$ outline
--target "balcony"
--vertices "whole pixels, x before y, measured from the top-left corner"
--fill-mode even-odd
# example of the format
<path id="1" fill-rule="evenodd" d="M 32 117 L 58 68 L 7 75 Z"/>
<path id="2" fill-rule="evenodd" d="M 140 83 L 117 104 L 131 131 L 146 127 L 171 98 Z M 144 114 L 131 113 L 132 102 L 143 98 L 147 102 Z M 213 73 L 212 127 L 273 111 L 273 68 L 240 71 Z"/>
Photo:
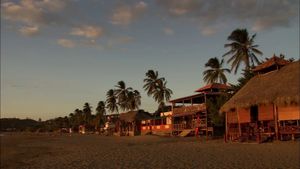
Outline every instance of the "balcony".
<path id="1" fill-rule="evenodd" d="M 200 104 L 188 106 L 185 106 L 177 108 L 174 108 L 173 111 L 173 116 L 183 116 L 190 115 L 194 114 L 198 112 L 204 111 L 206 110 L 206 106 L 205 103 Z"/>

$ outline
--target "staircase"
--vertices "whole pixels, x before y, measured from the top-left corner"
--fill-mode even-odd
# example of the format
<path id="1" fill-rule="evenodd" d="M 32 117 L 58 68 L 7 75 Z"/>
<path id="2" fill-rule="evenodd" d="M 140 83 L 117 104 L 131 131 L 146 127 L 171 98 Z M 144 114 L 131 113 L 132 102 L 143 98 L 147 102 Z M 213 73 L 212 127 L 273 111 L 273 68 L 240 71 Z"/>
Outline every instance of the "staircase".
<path id="1" fill-rule="evenodd" d="M 187 129 L 183 130 L 180 134 L 177 135 L 181 137 L 186 137 L 187 136 L 191 133 L 194 132 L 194 129 Z"/>

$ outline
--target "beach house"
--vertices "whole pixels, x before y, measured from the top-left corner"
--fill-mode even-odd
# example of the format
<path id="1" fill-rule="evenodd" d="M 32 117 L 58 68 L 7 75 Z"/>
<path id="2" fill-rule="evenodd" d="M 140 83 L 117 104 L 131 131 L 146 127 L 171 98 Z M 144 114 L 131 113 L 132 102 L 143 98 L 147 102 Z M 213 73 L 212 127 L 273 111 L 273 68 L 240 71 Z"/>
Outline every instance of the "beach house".
<path id="1" fill-rule="evenodd" d="M 172 115 L 173 115 L 172 111 L 167 111 L 165 112 L 161 112 L 160 111 L 159 116 L 154 116 L 149 119 L 142 120 L 142 135 L 150 134 L 161 135 L 171 135 L 172 133 Z"/>
<path id="2" fill-rule="evenodd" d="M 173 135 L 178 135 L 182 136 L 203 134 L 207 136 L 209 135 L 213 135 L 214 131 L 214 125 L 211 118 L 210 114 L 214 112 L 209 111 L 209 107 L 208 101 L 212 101 L 217 97 L 221 95 L 225 95 L 229 89 L 229 85 L 223 84 L 213 83 L 215 84 L 210 84 L 200 88 L 196 90 L 197 94 L 192 95 L 179 98 L 171 100 L 170 102 L 172 105 L 172 131 Z"/>
<path id="3" fill-rule="evenodd" d="M 278 139 L 293 139 L 300 135 L 300 108 L 299 104 L 300 86 L 300 61 L 292 62 L 288 61 L 281 57 L 274 56 L 252 70 L 256 75 L 251 79 L 227 102 L 221 107 L 220 111 L 225 113 L 226 123 L 226 140 L 235 140 L 244 141 L 255 140 L 260 142 L 269 139 L 277 138 Z"/>
<path id="4" fill-rule="evenodd" d="M 120 114 L 119 118 L 118 130 L 120 136 L 132 136 L 141 135 L 142 129 L 142 121 L 146 119 L 151 119 L 151 115 L 149 113 L 142 110 L 137 110 L 139 111 L 131 111 L 123 113 Z"/>

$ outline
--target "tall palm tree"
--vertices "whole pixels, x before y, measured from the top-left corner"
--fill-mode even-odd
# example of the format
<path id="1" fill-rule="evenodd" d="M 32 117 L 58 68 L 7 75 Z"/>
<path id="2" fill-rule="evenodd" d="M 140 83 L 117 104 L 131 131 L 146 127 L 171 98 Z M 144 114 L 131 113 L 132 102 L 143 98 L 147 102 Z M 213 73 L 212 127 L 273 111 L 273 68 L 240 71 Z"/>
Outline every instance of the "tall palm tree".
<path id="1" fill-rule="evenodd" d="M 96 109 L 96 114 L 105 115 L 106 114 L 106 110 L 105 103 L 104 101 L 99 101 L 97 106 Z"/>
<path id="2" fill-rule="evenodd" d="M 84 118 L 83 111 L 78 109 L 77 109 L 75 110 L 74 111 L 75 120 L 76 122 L 75 121 L 76 125 L 80 125 L 84 124 Z"/>
<path id="3" fill-rule="evenodd" d="M 75 117 L 74 113 L 70 113 L 69 115 L 69 119 L 70 127 L 74 127 L 75 125 Z"/>
<path id="4" fill-rule="evenodd" d="M 86 102 L 83 107 L 83 110 L 82 110 L 84 114 L 85 123 L 88 124 L 90 121 L 92 116 L 91 112 L 92 114 L 92 108 L 89 103 Z"/>
<path id="5" fill-rule="evenodd" d="M 158 83 L 158 87 L 156 89 L 153 93 L 153 96 L 156 102 L 157 101 L 159 104 L 159 108 L 163 108 L 164 107 L 166 102 L 170 100 L 172 94 L 173 94 L 172 90 L 166 87 L 167 83 L 167 81 L 159 81 Z"/>
<path id="6" fill-rule="evenodd" d="M 127 104 L 128 98 L 128 94 L 130 90 L 131 92 L 132 88 L 130 87 L 126 88 L 126 85 L 124 81 L 119 81 L 117 85 L 114 87 L 117 87 L 117 89 L 115 89 L 115 96 L 117 97 L 118 101 L 118 103 L 120 107 L 122 110 L 126 110 L 128 106 Z"/>
<path id="7" fill-rule="evenodd" d="M 131 110 L 137 110 L 141 104 L 141 97 L 140 93 L 136 90 L 132 91 L 129 91 L 128 93 L 127 102 L 126 106 L 127 105 L 126 109 Z"/>
<path id="8" fill-rule="evenodd" d="M 105 102 L 103 101 L 99 101 L 97 106 L 96 109 L 96 113 L 95 124 L 96 126 L 94 127 L 98 128 L 99 124 L 102 125 L 100 124 L 104 124 L 104 117 L 106 113 L 106 111 Z"/>
<path id="9" fill-rule="evenodd" d="M 143 80 L 145 84 L 144 85 L 143 87 L 147 93 L 148 96 L 151 96 L 155 90 L 158 86 L 159 81 L 163 81 L 166 79 L 164 78 L 159 78 L 158 75 L 158 71 L 150 70 L 149 69 L 147 73 L 146 71 L 146 78 Z"/>
<path id="10" fill-rule="evenodd" d="M 118 108 L 117 99 L 115 93 L 116 92 L 112 89 L 111 89 L 107 92 L 106 97 L 107 98 L 106 101 L 107 107 L 108 109 L 111 113 L 116 112 L 118 112 Z"/>
<path id="11" fill-rule="evenodd" d="M 236 74 L 239 67 L 242 62 L 245 64 L 245 68 L 248 69 L 250 68 L 250 61 L 253 67 L 254 65 L 259 63 L 258 57 L 257 59 L 256 54 L 260 55 L 264 54 L 259 50 L 256 48 L 259 46 L 254 44 L 254 40 L 256 36 L 256 34 L 255 34 L 250 37 L 249 36 L 247 29 L 236 29 L 227 37 L 227 39 L 232 42 L 224 45 L 225 48 L 231 48 L 228 52 L 223 55 L 223 57 L 228 56 L 230 57 L 227 62 L 227 63 L 231 63 L 231 70 L 235 69 L 234 73 Z"/>
<path id="12" fill-rule="evenodd" d="M 230 70 L 226 68 L 222 68 L 223 62 L 223 60 L 220 62 L 218 58 L 214 57 L 216 58 L 210 58 L 206 64 L 205 63 L 205 67 L 210 67 L 210 69 L 204 71 L 203 73 L 204 77 L 204 81 L 209 84 L 210 83 L 221 83 L 225 84 L 227 83 L 227 79 L 225 75 L 225 72 L 230 73 Z"/>
<path id="13" fill-rule="evenodd" d="M 143 87 L 147 93 L 148 95 L 153 97 L 155 101 L 159 103 L 159 107 L 163 107 L 165 104 L 165 102 L 170 100 L 172 94 L 173 94 L 172 90 L 166 87 L 167 81 L 166 82 L 164 77 L 160 78 L 158 77 L 158 73 L 157 71 L 149 70 L 148 71 L 146 74 L 146 78 L 144 79 L 144 83 L 145 83 Z"/>

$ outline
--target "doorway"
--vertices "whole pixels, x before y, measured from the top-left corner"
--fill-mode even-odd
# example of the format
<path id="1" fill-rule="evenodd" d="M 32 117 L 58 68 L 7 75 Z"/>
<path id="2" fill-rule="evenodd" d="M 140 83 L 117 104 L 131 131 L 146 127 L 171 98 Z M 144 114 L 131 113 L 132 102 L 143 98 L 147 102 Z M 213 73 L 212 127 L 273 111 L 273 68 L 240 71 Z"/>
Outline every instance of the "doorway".
<path id="1" fill-rule="evenodd" d="M 256 104 L 255 106 L 251 106 L 250 109 L 250 119 L 251 123 L 257 122 L 258 120 L 258 107 Z"/>

